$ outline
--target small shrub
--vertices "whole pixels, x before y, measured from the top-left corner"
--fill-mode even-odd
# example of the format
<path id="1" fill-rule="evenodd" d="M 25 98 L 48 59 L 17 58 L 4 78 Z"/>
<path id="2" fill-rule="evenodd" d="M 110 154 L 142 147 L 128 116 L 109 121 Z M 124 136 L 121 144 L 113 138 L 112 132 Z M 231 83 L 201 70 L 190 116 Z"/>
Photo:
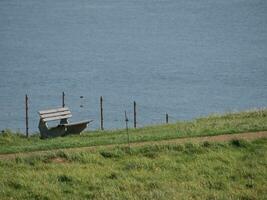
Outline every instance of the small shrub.
<path id="1" fill-rule="evenodd" d="M 202 146 L 205 147 L 210 147 L 211 145 L 211 143 L 207 141 L 205 141 Z"/>
<path id="2" fill-rule="evenodd" d="M 118 174 L 114 172 L 113 172 L 108 176 L 107 177 L 107 178 L 112 179 L 118 179 Z"/>
<path id="3" fill-rule="evenodd" d="M 57 177 L 57 180 L 60 182 L 65 182 L 66 183 L 74 181 L 73 180 L 73 178 L 69 176 L 65 175 L 61 175 Z"/>
<path id="4" fill-rule="evenodd" d="M 105 158 L 120 158 L 126 153 L 124 152 L 120 149 L 115 149 L 111 151 L 100 151 L 100 155 L 104 157 Z"/>
<path id="5" fill-rule="evenodd" d="M 231 145 L 235 147 L 240 147 L 244 148 L 247 147 L 248 143 L 246 141 L 242 140 L 235 140 L 237 139 L 231 141 Z"/>
<path id="6" fill-rule="evenodd" d="M 8 186 L 13 188 L 17 190 L 20 189 L 24 188 L 23 187 L 23 185 L 18 182 L 10 181 L 8 184 Z"/>
<path id="7" fill-rule="evenodd" d="M 102 151 L 100 152 L 101 156 L 103 156 L 105 158 L 109 158 L 118 157 L 112 152 L 106 151 Z"/>
<path id="8" fill-rule="evenodd" d="M 144 154 L 144 156 L 149 158 L 154 159 L 157 157 L 158 157 L 158 153 L 156 152 L 148 152 Z"/>
<path id="9" fill-rule="evenodd" d="M 150 182 L 150 184 L 149 182 L 147 186 L 149 190 L 153 190 L 161 188 L 160 187 L 160 185 L 156 182 Z"/>
<path id="10" fill-rule="evenodd" d="M 24 160 L 20 157 L 16 157 L 15 160 L 16 164 L 22 163 L 23 161 Z"/>
<path id="11" fill-rule="evenodd" d="M 247 186 L 245 187 L 251 189 L 255 187 L 254 186 L 252 183 L 248 183 L 244 186 Z"/>

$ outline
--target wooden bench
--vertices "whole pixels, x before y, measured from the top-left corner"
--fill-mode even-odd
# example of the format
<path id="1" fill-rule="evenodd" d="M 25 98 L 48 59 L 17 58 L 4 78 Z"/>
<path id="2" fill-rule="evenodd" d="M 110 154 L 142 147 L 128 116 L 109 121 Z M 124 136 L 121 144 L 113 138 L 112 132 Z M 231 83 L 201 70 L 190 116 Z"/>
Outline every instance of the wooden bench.
<path id="1" fill-rule="evenodd" d="M 68 118 L 72 117 L 72 115 L 68 107 L 64 107 L 62 108 L 53 109 L 47 110 L 43 110 L 38 112 L 40 116 L 39 126 L 38 127 L 40 131 L 41 137 L 42 138 L 47 138 L 52 137 L 63 136 L 71 134 L 79 134 L 86 128 L 89 123 L 93 121 L 94 120 L 86 121 L 82 121 L 74 123 L 70 123 L 68 122 Z M 58 125 L 53 127 L 48 127 L 47 122 L 52 121 L 58 121 L 56 120 L 60 120 Z"/>

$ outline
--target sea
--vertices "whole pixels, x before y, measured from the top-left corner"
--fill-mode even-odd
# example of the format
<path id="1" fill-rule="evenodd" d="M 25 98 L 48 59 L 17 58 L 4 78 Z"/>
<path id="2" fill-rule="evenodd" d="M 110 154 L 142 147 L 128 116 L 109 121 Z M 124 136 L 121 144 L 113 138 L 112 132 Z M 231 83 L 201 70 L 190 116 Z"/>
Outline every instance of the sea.
<path id="1" fill-rule="evenodd" d="M 137 109 L 137 127 L 165 123 L 166 112 L 169 116 L 169 123 L 190 120 L 207 115 L 263 108 L 267 107 L 267 0 L 95 0 L 0 0 L 0 131 L 7 128 L 16 131 L 25 132 L 25 94 L 29 96 L 29 129 L 32 134 L 37 132 L 39 119 L 38 110 L 62 107 L 62 92 L 65 92 L 65 103 L 72 112 L 71 122 L 89 119 L 95 120 L 89 125 L 88 130 L 95 130 L 100 128 L 100 111 L 99 98 L 103 95 L 104 129 L 120 129 L 125 127 L 125 118 L 124 114 L 126 110 L 129 120 L 129 126 L 133 128 L 133 102 L 136 101 Z"/>

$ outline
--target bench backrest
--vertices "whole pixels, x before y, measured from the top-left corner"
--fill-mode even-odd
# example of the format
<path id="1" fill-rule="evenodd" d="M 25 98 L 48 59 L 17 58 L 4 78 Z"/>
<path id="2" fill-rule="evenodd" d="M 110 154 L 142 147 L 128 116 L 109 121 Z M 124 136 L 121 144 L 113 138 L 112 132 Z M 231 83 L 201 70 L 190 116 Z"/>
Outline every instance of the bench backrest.
<path id="1" fill-rule="evenodd" d="M 64 107 L 62 108 L 53 109 L 47 110 L 43 110 L 38 112 L 40 116 L 40 119 L 45 122 L 57 120 L 66 119 L 72 117 L 71 113 L 69 109 L 70 108 Z"/>

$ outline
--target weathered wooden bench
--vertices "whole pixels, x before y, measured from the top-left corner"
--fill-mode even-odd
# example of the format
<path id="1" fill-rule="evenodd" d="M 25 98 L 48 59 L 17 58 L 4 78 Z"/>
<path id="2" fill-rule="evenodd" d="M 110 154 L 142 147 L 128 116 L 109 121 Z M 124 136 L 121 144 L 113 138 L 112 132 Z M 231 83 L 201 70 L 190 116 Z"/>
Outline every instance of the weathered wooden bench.
<path id="1" fill-rule="evenodd" d="M 64 107 L 62 108 L 52 109 L 39 111 L 40 119 L 38 128 L 39 128 L 41 136 L 41 138 L 47 138 L 52 137 L 63 136 L 71 134 L 79 134 L 86 128 L 89 123 L 93 121 L 94 120 L 86 121 L 82 121 L 74 123 L 69 123 L 68 120 L 72 115 L 68 107 Z M 58 125 L 56 126 L 48 127 L 47 122 L 52 121 L 58 121 L 56 120 L 60 120 Z"/>

